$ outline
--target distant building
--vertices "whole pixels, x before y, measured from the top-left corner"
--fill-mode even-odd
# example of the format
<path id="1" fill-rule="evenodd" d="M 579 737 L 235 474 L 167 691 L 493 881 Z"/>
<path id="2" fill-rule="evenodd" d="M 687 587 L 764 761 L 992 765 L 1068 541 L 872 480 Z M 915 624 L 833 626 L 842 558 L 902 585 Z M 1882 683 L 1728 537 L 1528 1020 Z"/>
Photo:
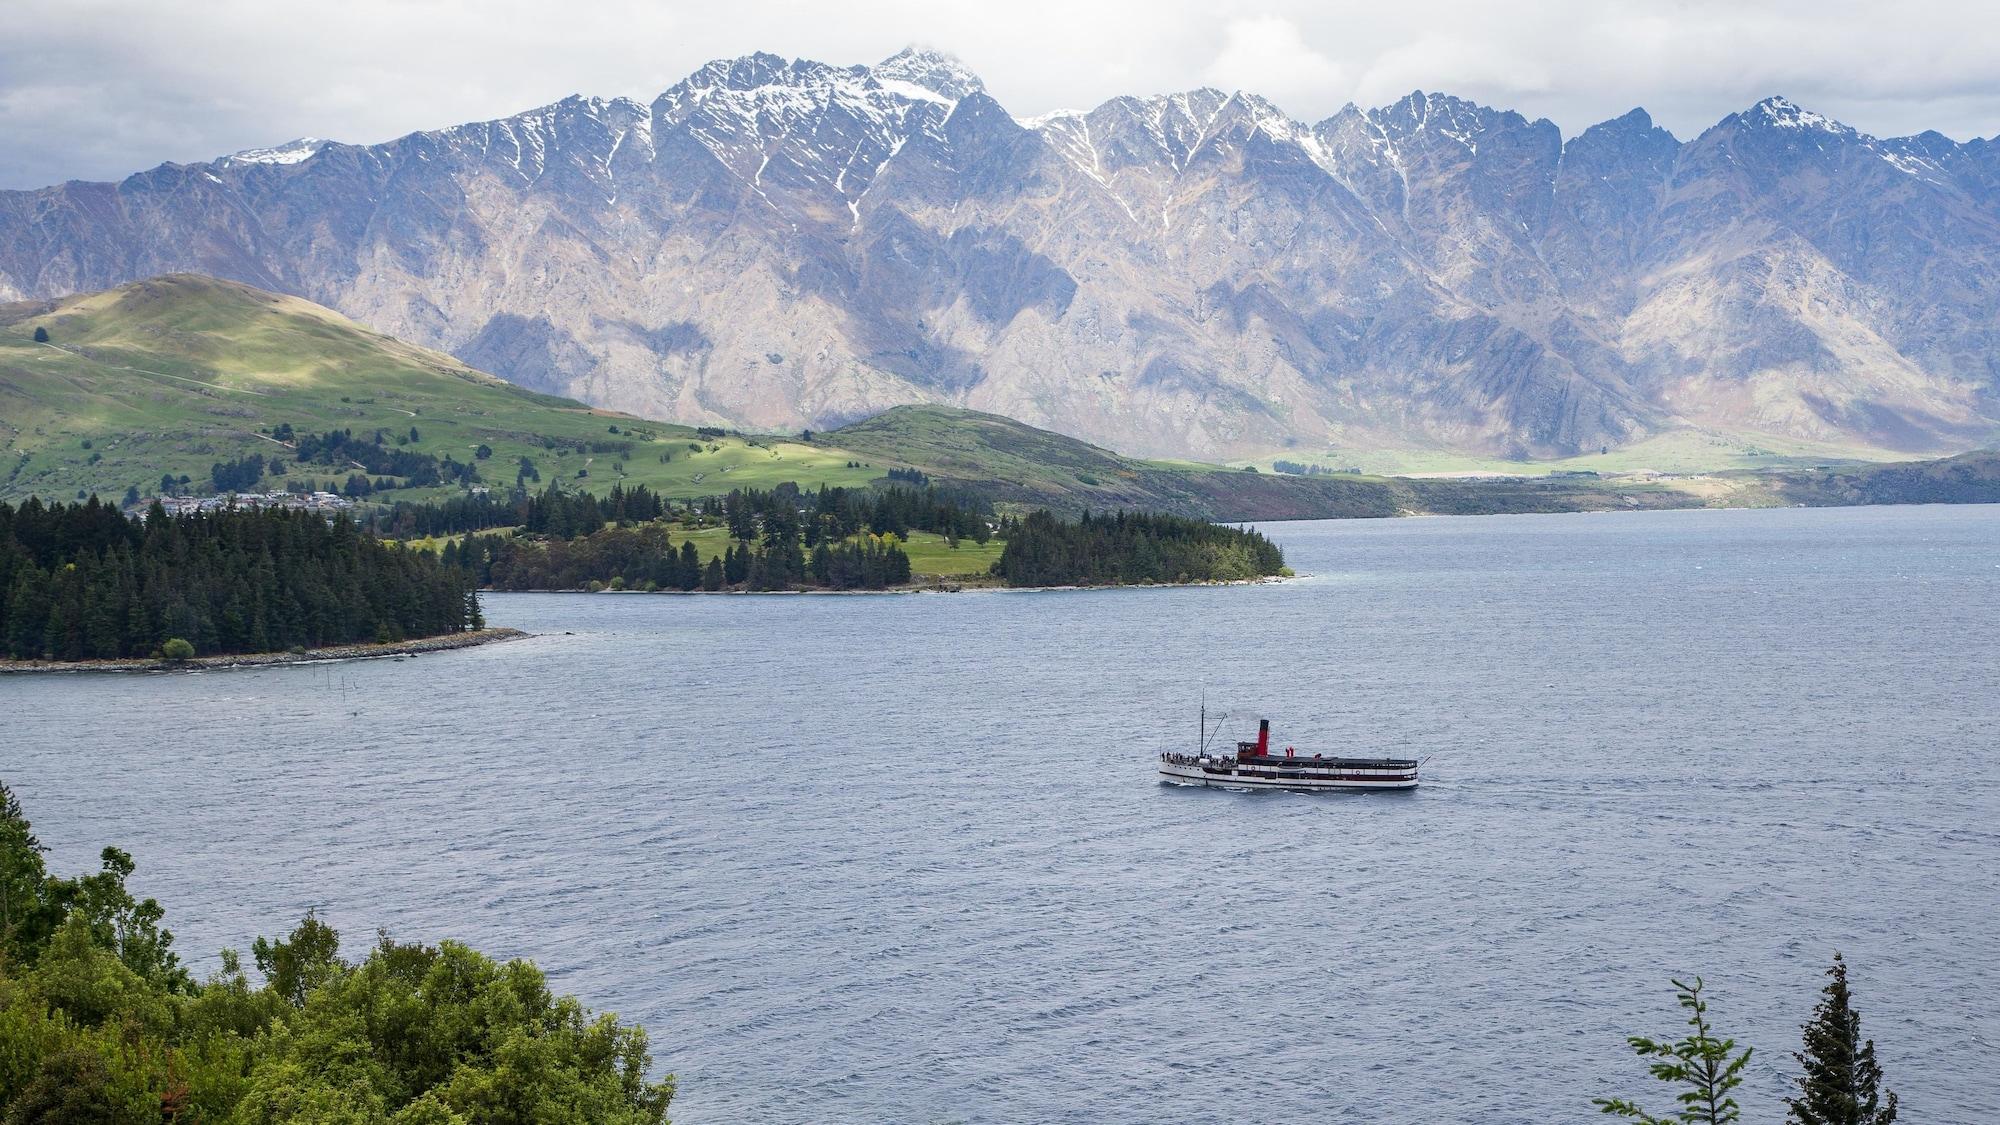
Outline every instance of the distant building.
<path id="1" fill-rule="evenodd" d="M 353 501 L 332 492 L 317 491 L 306 493 L 277 492 L 255 493 L 231 493 L 210 497 L 189 497 L 163 496 L 142 501 L 136 508 L 142 514 L 150 509 L 151 503 L 158 502 L 169 515 L 182 515 L 229 510 L 233 508 L 254 510 L 271 508 L 320 512 L 329 516 L 353 507 Z"/>

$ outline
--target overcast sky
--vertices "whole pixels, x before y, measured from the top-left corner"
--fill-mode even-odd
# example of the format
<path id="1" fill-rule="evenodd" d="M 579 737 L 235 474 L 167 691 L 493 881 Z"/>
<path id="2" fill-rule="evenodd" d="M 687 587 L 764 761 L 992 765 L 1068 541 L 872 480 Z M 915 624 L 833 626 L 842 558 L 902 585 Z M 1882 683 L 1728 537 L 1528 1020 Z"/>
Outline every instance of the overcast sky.
<path id="1" fill-rule="evenodd" d="M 506 115 L 575 93 L 648 99 L 709 59 L 763 50 L 842 63 L 875 61 L 912 42 L 954 52 L 985 78 L 989 91 L 1018 116 L 1095 104 L 1111 96 L 1209 85 L 1264 93 L 1296 117 L 1315 121 L 1350 101 L 1379 105 L 1417 88 L 1446 91 L 1556 121 L 1567 134 L 1640 105 L 1683 138 L 1773 92 L 1882 136 L 1936 129 L 1959 139 L 2000 134 L 2000 5 L 1990 0 L 1777 0 L 1554 0 L 1509 4 L 1478 0 L 1378 0 L 1368 4 L 1272 0 L 717 0 L 658 2 L 571 0 L 8 0 L 7 34 L 0 38 L 0 187 L 36 186 L 69 178 L 114 178 L 168 160 L 193 161 L 308 134 L 367 144 L 425 128 Z"/>

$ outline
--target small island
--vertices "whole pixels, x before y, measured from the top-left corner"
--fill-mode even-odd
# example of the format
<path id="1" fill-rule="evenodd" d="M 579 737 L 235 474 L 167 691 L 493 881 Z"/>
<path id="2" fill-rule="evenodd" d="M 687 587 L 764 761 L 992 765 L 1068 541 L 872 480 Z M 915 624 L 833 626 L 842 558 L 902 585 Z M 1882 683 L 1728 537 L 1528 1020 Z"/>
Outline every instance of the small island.
<path id="1" fill-rule="evenodd" d="M 0 505 L 0 650 L 12 662 L 149 666 L 273 654 L 283 658 L 327 658 L 327 654 L 374 655 L 462 644 L 467 639 L 499 639 L 485 625 L 470 577 L 429 552 L 407 549 L 364 532 L 348 517 L 285 509 L 234 509 L 173 516 L 156 504 L 136 519 L 93 497 L 81 503 Z"/>

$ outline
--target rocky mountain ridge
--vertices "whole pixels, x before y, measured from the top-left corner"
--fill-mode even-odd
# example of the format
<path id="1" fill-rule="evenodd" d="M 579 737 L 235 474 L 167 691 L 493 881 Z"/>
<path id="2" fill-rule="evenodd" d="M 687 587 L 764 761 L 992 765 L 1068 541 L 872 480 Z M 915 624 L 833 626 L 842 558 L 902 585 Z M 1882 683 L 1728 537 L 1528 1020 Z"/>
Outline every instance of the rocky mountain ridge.
<path id="1" fill-rule="evenodd" d="M 121 181 L 0 193 L 0 300 L 63 295 L 172 271 L 198 271 L 302 296 L 525 385 L 652 417 L 755 428 L 825 428 L 908 401 L 969 405 L 1136 453 L 1221 457 L 1275 449 L 1435 448 L 1511 456 L 1563 456 L 1690 427 L 1802 448 L 1947 451 L 1992 441 L 2000 421 L 2000 145 L 1936 135 L 1877 140 L 1774 97 L 1682 142 L 1637 110 L 1565 140 L 1552 123 L 1434 93 L 1302 124 L 1255 95 L 1198 89 L 1017 121 L 948 55 L 911 49 L 869 68 L 756 55 L 706 65 L 649 103 L 576 97 L 525 113 L 362 146 L 307 140 L 196 165 L 164 165 Z"/>

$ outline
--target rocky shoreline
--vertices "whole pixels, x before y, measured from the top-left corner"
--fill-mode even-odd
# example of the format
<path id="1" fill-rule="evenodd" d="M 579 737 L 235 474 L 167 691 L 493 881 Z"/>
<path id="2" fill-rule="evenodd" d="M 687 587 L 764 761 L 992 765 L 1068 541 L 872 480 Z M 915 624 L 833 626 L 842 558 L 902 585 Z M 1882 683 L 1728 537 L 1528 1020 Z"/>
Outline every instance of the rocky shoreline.
<path id="1" fill-rule="evenodd" d="M 145 659 L 66 661 L 33 661 L 0 659 L 0 674 L 78 673 L 83 672 L 174 672 L 399 657 L 447 651 L 527 637 L 526 631 L 510 628 L 492 628 L 384 644 L 355 644 L 292 652 L 217 655 L 193 658 L 179 662 Z"/>

